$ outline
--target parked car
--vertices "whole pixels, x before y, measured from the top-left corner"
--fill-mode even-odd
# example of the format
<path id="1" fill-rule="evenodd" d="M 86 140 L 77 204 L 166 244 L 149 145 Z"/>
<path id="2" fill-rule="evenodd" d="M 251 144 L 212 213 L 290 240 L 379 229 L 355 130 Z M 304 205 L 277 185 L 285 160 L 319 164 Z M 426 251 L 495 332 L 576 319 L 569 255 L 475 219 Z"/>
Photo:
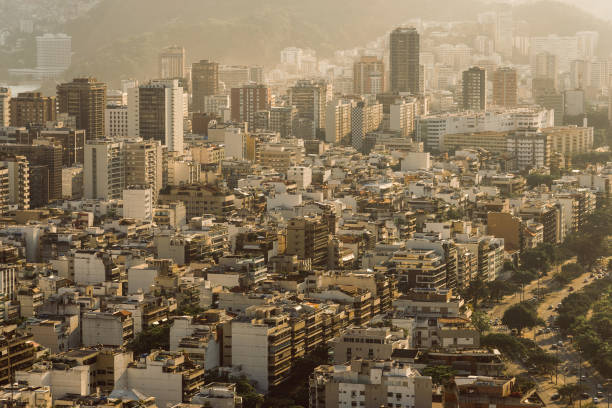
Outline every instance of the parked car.
<path id="1" fill-rule="evenodd" d="M 590 397 L 590 395 L 589 394 L 585 392 L 586 393 L 582 393 L 581 396 L 582 399 L 589 399 Z"/>
<path id="2" fill-rule="evenodd" d="M 560 394 L 556 393 L 552 395 L 551 398 L 552 401 L 556 401 L 560 399 Z"/>
<path id="3" fill-rule="evenodd" d="M 596 404 L 599 403 L 599 399 L 597 397 L 593 397 L 592 401 Z"/>

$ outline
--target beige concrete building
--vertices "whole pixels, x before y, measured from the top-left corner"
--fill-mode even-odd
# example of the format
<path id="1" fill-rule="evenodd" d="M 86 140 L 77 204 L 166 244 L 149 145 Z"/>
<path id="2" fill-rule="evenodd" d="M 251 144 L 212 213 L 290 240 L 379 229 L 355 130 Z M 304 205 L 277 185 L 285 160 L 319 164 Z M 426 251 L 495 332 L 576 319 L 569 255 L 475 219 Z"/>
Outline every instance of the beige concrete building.
<path id="1" fill-rule="evenodd" d="M 297 255 L 299 259 L 311 259 L 312 265 L 317 266 L 327 265 L 329 232 L 327 222 L 320 217 L 300 217 L 291 219 L 287 227 L 286 254 L 293 255 Z"/>
<path id="2" fill-rule="evenodd" d="M 362 360 L 356 360 L 349 364 L 330 366 L 324 365 L 316 368 L 309 381 L 310 408 L 362 407 L 369 408 L 392 407 L 432 407 L 432 382 L 431 377 L 422 376 L 415 370 L 408 365 L 391 360 L 382 361 Z"/>
<path id="3" fill-rule="evenodd" d="M 446 134 L 442 136 L 442 150 L 445 151 L 456 149 L 477 148 L 481 148 L 493 153 L 501 154 L 507 152 L 507 132 L 477 132 L 473 133 Z"/>
<path id="4" fill-rule="evenodd" d="M 152 140 L 144 141 L 126 141 L 123 146 L 123 156 L 125 180 L 125 186 L 147 186 L 151 188 L 153 196 L 153 202 L 156 201 L 159 192 L 163 186 L 162 182 L 163 160 L 163 150 L 160 141 Z"/>
<path id="5" fill-rule="evenodd" d="M 220 217 L 229 215 L 234 209 L 234 204 L 235 196 L 216 187 L 203 184 L 193 184 L 189 185 L 183 185 L 177 186 L 169 185 L 159 193 L 159 204 L 166 205 L 179 201 L 185 203 L 187 219 L 201 216 L 205 214 L 212 214 Z"/>
<path id="6" fill-rule="evenodd" d="M 340 364 L 354 360 L 364 359 L 375 360 L 385 360 L 390 359 L 394 349 L 409 349 L 409 340 L 404 338 L 403 334 L 396 333 L 392 333 L 388 327 L 379 328 L 367 327 L 351 327 L 333 341 L 334 361 L 335 364 Z"/>

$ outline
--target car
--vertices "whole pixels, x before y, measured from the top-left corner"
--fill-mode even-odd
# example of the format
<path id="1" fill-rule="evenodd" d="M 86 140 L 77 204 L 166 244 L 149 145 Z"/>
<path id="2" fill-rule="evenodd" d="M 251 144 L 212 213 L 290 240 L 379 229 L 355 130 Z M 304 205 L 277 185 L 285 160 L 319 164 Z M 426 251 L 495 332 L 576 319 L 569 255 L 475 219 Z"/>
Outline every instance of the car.
<path id="1" fill-rule="evenodd" d="M 551 398 L 552 401 L 556 401 L 560 399 L 560 394 L 556 393 L 552 395 Z"/>
<path id="2" fill-rule="evenodd" d="M 574 287 L 572 286 L 571 285 L 568 289 L 568 291 L 571 291 L 569 292 L 574 291 Z"/>
<path id="3" fill-rule="evenodd" d="M 542 329 L 538 329 L 537 331 L 537 335 L 540 335 L 544 333 L 544 330 Z"/>
<path id="4" fill-rule="evenodd" d="M 587 380 L 587 376 L 585 375 L 583 375 L 580 377 L 580 381 L 585 381 Z"/>
<path id="5" fill-rule="evenodd" d="M 598 398 L 602 398 L 604 395 L 602 391 L 597 391 L 596 395 Z"/>
<path id="6" fill-rule="evenodd" d="M 595 404 L 599 403 L 599 399 L 597 397 L 593 397 L 592 400 L 594 404 L 595 402 Z"/>
<path id="7" fill-rule="evenodd" d="M 555 344 L 554 344 L 550 346 L 551 350 L 557 350 L 558 348 L 559 347 Z"/>
<path id="8" fill-rule="evenodd" d="M 549 310 L 553 310 L 553 306 L 551 305 L 549 305 L 547 309 Z"/>
<path id="9" fill-rule="evenodd" d="M 588 278 L 585 278 L 583 282 L 584 283 L 588 283 L 589 279 L 588 281 Z"/>
<path id="10" fill-rule="evenodd" d="M 585 392 L 586 393 L 582 393 L 581 396 L 582 399 L 589 399 L 590 397 L 590 395 L 589 394 Z"/>

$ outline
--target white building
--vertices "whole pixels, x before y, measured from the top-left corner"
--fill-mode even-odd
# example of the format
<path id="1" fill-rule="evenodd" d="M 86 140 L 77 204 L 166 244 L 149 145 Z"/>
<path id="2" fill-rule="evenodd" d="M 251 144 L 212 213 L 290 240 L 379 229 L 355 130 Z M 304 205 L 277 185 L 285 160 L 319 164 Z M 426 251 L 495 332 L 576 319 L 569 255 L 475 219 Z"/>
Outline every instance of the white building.
<path id="1" fill-rule="evenodd" d="M 454 134 L 484 132 L 488 131 L 503 132 L 533 128 L 544 128 L 554 126 L 554 111 L 540 108 L 515 108 L 507 110 L 492 110 L 484 112 L 463 112 L 451 114 L 443 114 L 423 116 L 416 119 L 415 140 L 424 142 L 426 150 L 442 150 L 445 134 Z"/>
<path id="2" fill-rule="evenodd" d="M 304 189 L 311 185 L 312 181 L 312 167 L 297 166 L 293 166 L 288 168 L 287 173 L 287 180 L 295 182 L 297 185 L 298 189 Z"/>
<path id="3" fill-rule="evenodd" d="M 122 143 L 105 140 L 90 140 L 85 143 L 84 156 L 83 180 L 84 186 L 84 197 L 88 199 L 100 199 L 104 200 L 117 199 L 121 198 L 122 191 L 124 184 L 124 176 L 122 158 Z"/>
<path id="4" fill-rule="evenodd" d="M 82 335 L 82 345 L 86 347 L 91 347 L 99 345 L 117 347 L 125 347 L 130 340 L 134 338 L 134 322 L 130 312 L 124 311 L 116 312 L 87 312 L 82 315 L 81 325 Z"/>
<path id="5" fill-rule="evenodd" d="M 137 88 L 128 89 L 128 136 L 133 137 L 141 137 L 146 140 L 151 139 L 158 140 L 167 147 L 169 151 L 183 153 L 183 135 L 184 105 L 183 88 L 179 86 L 178 80 L 174 79 L 154 80 Z"/>
<path id="6" fill-rule="evenodd" d="M 431 167 L 431 161 L 429 152 L 405 152 L 404 156 L 401 160 L 401 171 L 406 171 L 429 170 Z"/>
<path id="7" fill-rule="evenodd" d="M 120 139 L 127 138 L 129 134 L 128 129 L 128 107 L 126 106 L 108 105 L 105 110 L 105 137 L 111 139 Z"/>
<path id="8" fill-rule="evenodd" d="M 111 264 L 109 258 L 95 251 L 79 250 L 74 255 L 74 263 L 75 283 L 81 285 L 95 285 L 107 281 L 108 275 L 115 266 L 114 264 Z"/>
<path id="9" fill-rule="evenodd" d="M 410 137 L 414 130 L 414 123 L 416 111 L 416 104 L 414 101 L 408 102 L 404 100 L 400 102 L 394 103 L 390 107 L 389 129 L 392 130 L 400 131 L 403 137 Z"/>
<path id="10" fill-rule="evenodd" d="M 365 360 L 355 360 L 349 363 L 331 366 L 320 366 L 316 368 L 309 381 L 311 408 L 355 407 L 377 408 L 381 407 L 416 408 L 432 406 L 432 382 L 431 377 L 422 376 L 409 365 L 396 362 L 392 360 L 379 361 Z"/>
<path id="11" fill-rule="evenodd" d="M 140 186 L 127 186 L 129 187 L 123 190 L 123 218 L 131 218 L 143 221 L 151 221 L 153 213 L 153 194 L 151 188 Z"/>
<path id="12" fill-rule="evenodd" d="M 155 351 L 127 368 L 128 389 L 135 389 L 147 395 L 155 397 L 157 406 L 162 407 L 178 404 L 191 397 L 203 384 L 203 378 L 204 370 L 198 366 L 190 367 L 182 353 L 159 351 Z"/>
<path id="13" fill-rule="evenodd" d="M 351 104 L 342 100 L 338 100 L 333 103 L 328 104 L 326 108 L 326 130 L 325 141 L 329 143 L 339 143 L 348 141 L 351 133 Z"/>
<path id="14" fill-rule="evenodd" d="M 156 268 L 152 267 L 145 263 L 132 266 L 128 269 L 127 275 L 128 279 L 128 294 L 135 294 L 141 292 L 147 294 L 151 292 L 152 286 L 155 285 L 158 274 L 158 270 Z"/>
<path id="15" fill-rule="evenodd" d="M 46 35 L 36 37 L 36 46 L 37 68 L 48 69 L 55 69 L 59 71 L 63 71 L 70 67 L 72 54 L 71 43 L 71 37 L 65 34 L 44 34 Z"/>
<path id="16" fill-rule="evenodd" d="M 382 104 L 374 104 L 368 105 L 364 102 L 353 102 L 351 110 L 351 145 L 358 151 L 362 151 L 366 134 L 377 129 L 381 126 L 383 118 L 383 113 Z"/>
<path id="17" fill-rule="evenodd" d="M 26 383 L 32 387 L 48 386 L 51 388 L 53 399 L 57 400 L 69 394 L 76 395 L 85 396 L 89 395 L 91 391 L 90 375 L 90 366 L 86 365 L 79 365 L 72 367 L 66 364 L 59 364 L 46 363 L 35 365 L 32 369 L 24 371 L 16 371 L 14 381 L 21 383 Z"/>
<path id="18" fill-rule="evenodd" d="M 570 61 L 577 59 L 579 54 L 578 45 L 578 38 L 575 36 L 565 36 L 563 37 L 553 34 L 546 37 L 532 37 L 530 51 L 532 58 L 539 54 L 546 52 L 556 56 L 558 65 L 557 67 L 559 71 L 564 72 L 570 71 Z"/>
<path id="19" fill-rule="evenodd" d="M 11 92 L 10 88 L 0 87 L 0 127 L 8 127 L 10 119 L 10 106 Z"/>

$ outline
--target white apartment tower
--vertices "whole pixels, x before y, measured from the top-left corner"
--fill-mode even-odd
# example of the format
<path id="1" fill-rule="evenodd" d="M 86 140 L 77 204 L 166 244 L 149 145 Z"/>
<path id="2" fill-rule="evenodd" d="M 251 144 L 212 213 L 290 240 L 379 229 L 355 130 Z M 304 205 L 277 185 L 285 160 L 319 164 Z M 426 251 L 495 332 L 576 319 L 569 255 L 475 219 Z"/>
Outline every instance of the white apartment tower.
<path id="1" fill-rule="evenodd" d="M 183 153 L 183 124 L 184 112 L 183 89 L 175 78 L 166 80 L 154 80 L 144 85 L 128 90 L 128 136 L 133 137 L 140 137 L 146 140 L 158 140 L 167 147 L 169 151 Z"/>
<path id="2" fill-rule="evenodd" d="M 8 88 L 0 88 L 0 127 L 8 127 L 10 119 L 10 108 L 11 90 Z"/>
<path id="3" fill-rule="evenodd" d="M 60 70 L 61 71 L 66 70 L 71 64 L 72 49 L 71 48 L 71 37 L 65 34 L 44 34 L 46 35 L 36 37 L 36 46 L 37 68 Z"/>
<path id="4" fill-rule="evenodd" d="M 120 200 L 125 179 L 122 160 L 122 143 L 106 140 L 91 140 L 86 142 L 84 152 L 84 197 L 88 199 L 100 199 L 105 200 L 116 199 Z"/>

